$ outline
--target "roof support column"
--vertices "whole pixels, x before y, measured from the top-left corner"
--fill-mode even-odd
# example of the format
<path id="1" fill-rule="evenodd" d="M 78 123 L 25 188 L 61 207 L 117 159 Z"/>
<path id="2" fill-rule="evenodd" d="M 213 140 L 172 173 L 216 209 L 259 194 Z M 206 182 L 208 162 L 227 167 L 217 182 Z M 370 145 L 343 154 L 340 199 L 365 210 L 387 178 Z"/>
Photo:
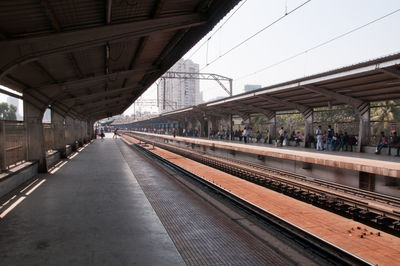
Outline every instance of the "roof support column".
<path id="1" fill-rule="evenodd" d="M 370 134 L 370 105 L 371 104 L 367 103 L 363 106 L 365 108 L 359 108 L 362 110 L 357 110 L 359 113 L 360 118 L 359 133 L 357 145 L 357 152 L 362 152 L 362 146 L 368 145 Z"/>
<path id="2" fill-rule="evenodd" d="M 201 117 L 200 119 L 199 117 L 200 127 L 200 136 L 203 137 L 208 137 L 208 125 L 207 118 L 205 117 Z"/>
<path id="3" fill-rule="evenodd" d="M 84 132 L 83 131 L 82 122 L 80 120 L 76 120 L 74 121 L 75 133 L 75 139 L 78 143 L 78 147 L 83 146 L 83 136 Z"/>
<path id="4" fill-rule="evenodd" d="M 61 158 L 65 158 L 66 154 L 66 146 L 65 131 L 65 127 L 64 123 L 65 121 L 64 116 L 61 115 L 54 111 L 52 111 L 51 114 L 51 119 L 53 130 L 53 135 L 54 139 L 53 141 L 54 145 L 54 149 L 58 150 L 61 156 Z"/>
<path id="5" fill-rule="evenodd" d="M 45 146 L 45 142 L 42 122 L 43 116 L 45 110 L 45 106 L 35 106 L 25 97 L 28 97 L 24 95 L 24 115 L 27 137 L 27 159 L 31 161 L 38 161 L 38 171 L 43 173 L 47 172 L 46 153 Z"/>
<path id="6" fill-rule="evenodd" d="M 86 123 L 84 121 L 80 120 L 79 122 L 80 128 L 80 137 L 82 145 L 83 146 L 86 142 Z"/>
<path id="7" fill-rule="evenodd" d="M 268 143 L 271 144 L 272 144 L 272 140 L 275 140 L 276 138 L 276 114 L 274 113 L 273 115 L 267 116 L 269 126 L 268 139 Z"/>
<path id="8" fill-rule="evenodd" d="M 96 136 L 94 134 L 94 121 L 87 121 L 87 133 L 89 136 L 89 140 L 96 139 Z"/>
<path id="9" fill-rule="evenodd" d="M 192 116 L 190 119 L 191 127 L 193 135 L 194 138 L 196 136 L 195 133 L 198 120 L 197 118 Z"/>
<path id="10" fill-rule="evenodd" d="M 311 108 L 306 112 L 302 112 L 303 118 L 304 116 L 305 123 L 304 142 L 305 147 L 307 148 L 309 143 L 310 143 L 310 145 L 309 147 L 311 148 L 310 138 L 312 138 L 314 134 L 313 125 L 313 109 Z"/>
<path id="11" fill-rule="evenodd" d="M 74 121 L 72 117 L 68 116 L 66 116 L 65 119 L 65 140 L 67 145 L 71 145 L 74 150 L 75 147 L 74 128 Z"/>
<path id="12" fill-rule="evenodd" d="M 217 118 L 215 116 L 209 115 L 207 116 L 208 124 L 208 137 L 210 140 L 212 136 L 216 134 L 217 130 L 216 131 L 217 125 Z"/>

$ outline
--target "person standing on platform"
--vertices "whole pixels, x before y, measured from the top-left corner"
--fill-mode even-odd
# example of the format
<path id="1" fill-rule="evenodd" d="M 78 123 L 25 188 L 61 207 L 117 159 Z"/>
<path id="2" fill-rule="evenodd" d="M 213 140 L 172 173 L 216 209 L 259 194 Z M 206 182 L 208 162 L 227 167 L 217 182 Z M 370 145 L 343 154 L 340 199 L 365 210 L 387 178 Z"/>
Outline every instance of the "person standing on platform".
<path id="1" fill-rule="evenodd" d="M 390 155 L 390 151 L 391 147 L 396 148 L 397 148 L 397 151 L 395 156 L 398 157 L 400 156 L 400 138 L 398 135 L 397 137 L 397 132 L 395 132 L 397 131 L 393 132 L 393 135 L 391 144 L 389 148 L 389 153 Z"/>
<path id="2" fill-rule="evenodd" d="M 246 127 L 245 127 L 243 131 L 243 135 L 244 143 L 247 143 L 247 139 L 248 133 L 247 134 L 248 131 Z"/>
<path id="3" fill-rule="evenodd" d="M 173 128 L 173 136 L 175 139 L 177 131 L 176 128 Z"/>
<path id="4" fill-rule="evenodd" d="M 114 131 L 113 139 L 114 138 L 118 138 L 118 129 L 117 127 Z"/>
<path id="5" fill-rule="evenodd" d="M 284 135 L 285 132 L 282 126 L 281 128 L 278 133 L 279 133 L 279 141 L 278 146 L 279 144 L 282 148 L 283 145 Z"/>
<path id="6" fill-rule="evenodd" d="M 104 132 L 104 128 L 101 128 L 100 133 L 101 139 L 103 140 L 105 136 Z"/>
<path id="7" fill-rule="evenodd" d="M 332 152 L 333 148 L 333 142 L 332 142 L 334 134 L 334 129 L 331 128 L 331 125 L 328 125 L 328 130 L 327 135 L 328 133 L 327 137 L 325 150 L 326 148 L 327 152 L 329 149 L 329 145 Z"/>
<path id="8" fill-rule="evenodd" d="M 317 140 L 316 150 L 318 151 L 318 150 L 322 151 L 323 149 L 322 143 L 323 139 L 322 131 L 321 126 L 320 124 L 316 130 L 316 134 L 315 132 Z"/>

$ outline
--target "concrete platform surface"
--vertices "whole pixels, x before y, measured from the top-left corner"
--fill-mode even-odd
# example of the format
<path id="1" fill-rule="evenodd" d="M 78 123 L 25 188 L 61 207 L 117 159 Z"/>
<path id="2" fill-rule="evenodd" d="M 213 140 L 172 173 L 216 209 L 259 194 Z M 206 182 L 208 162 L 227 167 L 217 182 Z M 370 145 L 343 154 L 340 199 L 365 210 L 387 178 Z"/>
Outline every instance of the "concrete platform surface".
<path id="1" fill-rule="evenodd" d="M 158 217 L 151 206 L 114 141 L 110 139 L 101 140 L 97 139 L 56 172 L 42 176 L 36 183 L 39 187 L 33 186 L 23 192 L 13 201 L 21 203 L 0 219 L 0 265 L 7 265 L 184 265 L 182 258 Z M 4 209 L 10 206 L 1 206 L 0 213 L 4 213 Z"/>

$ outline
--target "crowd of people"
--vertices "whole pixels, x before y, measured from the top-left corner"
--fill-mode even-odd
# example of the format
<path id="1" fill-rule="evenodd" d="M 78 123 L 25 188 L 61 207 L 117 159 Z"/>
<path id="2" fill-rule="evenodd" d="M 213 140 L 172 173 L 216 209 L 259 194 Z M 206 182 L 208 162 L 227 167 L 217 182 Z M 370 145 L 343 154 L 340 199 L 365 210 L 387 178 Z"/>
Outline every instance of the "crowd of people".
<path id="1" fill-rule="evenodd" d="M 277 147 L 288 146 L 294 142 L 294 146 L 299 146 L 301 143 L 306 142 L 304 146 L 307 147 L 313 147 L 318 151 L 353 151 L 353 146 L 356 146 L 358 141 L 355 135 L 349 134 L 345 131 L 340 130 L 336 133 L 330 124 L 324 131 L 320 124 L 316 129 L 314 133 L 307 136 L 307 143 L 304 135 L 299 131 L 293 130 L 290 135 L 282 126 L 279 130 L 275 140 L 275 144 Z M 261 142 L 270 144 L 274 141 L 270 139 L 270 135 L 268 131 L 264 132 L 258 130 L 254 133 L 252 127 L 247 126 L 242 130 L 240 129 L 232 131 L 226 129 L 216 130 L 210 128 L 209 133 L 209 139 L 230 140 L 237 140 L 246 143 L 261 143 Z M 389 155 L 390 155 L 393 148 L 397 149 L 395 156 L 400 156 L 400 138 L 397 134 L 397 132 L 393 132 L 391 136 L 387 137 L 384 132 L 381 132 L 378 145 L 376 147 L 376 154 L 379 154 L 382 149 L 386 147 Z M 182 132 L 175 129 L 171 131 L 174 136 L 178 135 L 190 137 L 199 137 L 199 131 L 196 127 L 195 129 L 182 129 Z M 165 132 L 155 132 L 167 134 L 171 133 L 167 131 Z"/>
<path id="2" fill-rule="evenodd" d="M 315 131 L 315 138 L 314 142 L 315 144 L 316 150 L 323 151 L 321 150 L 333 151 L 337 150 L 338 151 L 353 151 L 353 146 L 357 144 L 357 138 L 353 135 L 349 135 L 346 131 L 344 132 L 340 131 L 335 133 L 334 129 L 329 124 L 327 130 L 322 131 L 322 127 L 320 124 Z"/>

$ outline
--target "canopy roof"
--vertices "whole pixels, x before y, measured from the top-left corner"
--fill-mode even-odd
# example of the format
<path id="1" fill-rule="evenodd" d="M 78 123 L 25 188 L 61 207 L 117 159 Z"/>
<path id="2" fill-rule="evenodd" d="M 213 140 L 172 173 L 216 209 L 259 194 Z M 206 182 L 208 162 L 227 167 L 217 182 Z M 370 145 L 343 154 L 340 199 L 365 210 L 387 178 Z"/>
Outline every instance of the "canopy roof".
<path id="1" fill-rule="evenodd" d="M 94 0 L 64 1 L 32 0 L 17 0 L 15 1 L 1 1 L 0 6 L 0 83 L 24 94 L 24 99 L 44 110 L 49 105 L 58 113 L 88 120 L 95 120 L 121 113 L 131 105 L 151 84 L 167 70 L 204 36 L 237 4 L 240 0 L 114 0 L 98 1 Z"/>
<path id="2" fill-rule="evenodd" d="M 173 117 L 198 113 L 203 116 L 209 114 L 214 115 L 218 114 L 227 115 L 232 114 L 246 116 L 256 113 L 260 113 L 270 116 L 279 111 L 297 110 L 304 114 L 317 107 L 325 107 L 329 105 L 334 105 L 347 104 L 355 109 L 362 114 L 372 101 L 400 99 L 400 53 L 346 67 L 291 81 L 271 86 L 266 87 L 227 98 L 184 109 L 162 114 L 161 116 Z"/>

